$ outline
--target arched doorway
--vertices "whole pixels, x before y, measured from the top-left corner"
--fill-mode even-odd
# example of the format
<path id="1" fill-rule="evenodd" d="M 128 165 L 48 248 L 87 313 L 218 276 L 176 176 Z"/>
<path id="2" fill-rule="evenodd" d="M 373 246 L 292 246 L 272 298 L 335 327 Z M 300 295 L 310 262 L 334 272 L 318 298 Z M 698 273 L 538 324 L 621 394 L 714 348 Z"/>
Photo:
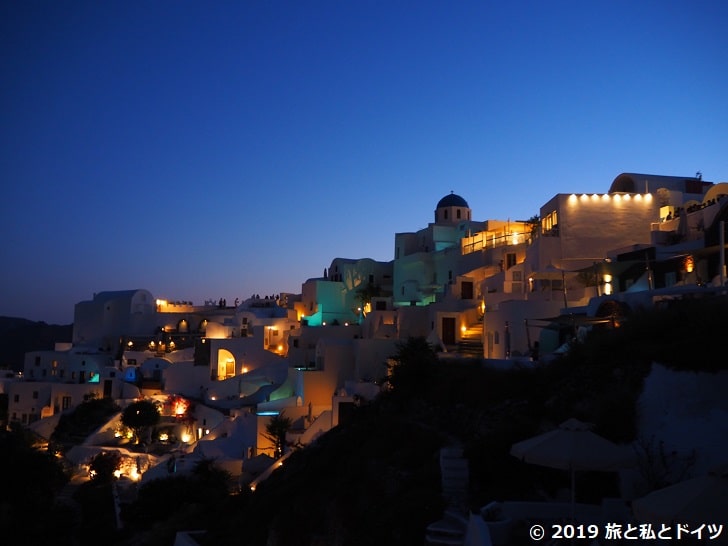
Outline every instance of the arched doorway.
<path id="1" fill-rule="evenodd" d="M 226 349 L 218 349 L 218 380 L 222 380 L 227 379 L 236 375 L 236 367 L 235 358 L 231 352 Z"/>

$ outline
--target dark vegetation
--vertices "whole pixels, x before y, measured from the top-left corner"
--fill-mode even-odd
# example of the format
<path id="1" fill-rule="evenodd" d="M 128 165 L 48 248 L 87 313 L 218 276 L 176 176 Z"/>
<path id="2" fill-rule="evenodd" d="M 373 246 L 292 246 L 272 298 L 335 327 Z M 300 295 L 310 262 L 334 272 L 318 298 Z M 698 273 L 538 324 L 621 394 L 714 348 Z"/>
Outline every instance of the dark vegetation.
<path id="1" fill-rule="evenodd" d="M 121 422 L 127 427 L 131 428 L 134 432 L 137 442 L 143 439 L 147 439 L 146 437 L 149 430 L 160 422 L 160 415 L 157 406 L 154 402 L 147 400 L 141 400 L 128 405 L 123 411 L 121 417 Z"/>
<path id="2" fill-rule="evenodd" d="M 56 342 L 70 342 L 72 338 L 72 325 L 50 325 L 44 322 L 36 322 L 20 318 L 0 317 L 0 354 L 2 358 L 0 362 L 0 367 L 7 367 L 15 371 L 22 371 L 24 364 L 24 356 L 26 352 L 41 350 L 53 350 Z"/>
<path id="3" fill-rule="evenodd" d="M 226 511 L 224 507 L 229 505 L 235 500 L 230 495 L 230 477 L 227 472 L 218 468 L 212 460 L 201 460 L 189 474 L 182 474 L 159 480 L 152 481 L 140 487 L 136 502 L 122 506 L 122 516 L 125 528 L 118 534 L 119 543 L 123 544 L 128 540 L 130 544 L 138 545 L 143 544 L 155 545 L 173 544 L 176 532 L 181 529 L 190 530 L 205 528 L 215 524 Z"/>
<path id="4" fill-rule="evenodd" d="M 109 398 L 90 398 L 75 408 L 72 412 L 61 415 L 58 424 L 51 437 L 49 451 L 54 452 L 59 451 L 64 453 L 70 448 L 83 442 L 87 437 L 110 419 L 116 413 L 121 409 Z"/>
<path id="5" fill-rule="evenodd" d="M 35 439 L 31 434 L 19 427 L 11 426 L 10 431 L 0 427 L 0 532 L 3 544 L 64 544 L 64 529 L 68 531 L 66 523 L 69 519 L 68 511 L 54 503 L 55 496 L 67 480 L 57 459 L 48 453 L 34 448 Z"/>

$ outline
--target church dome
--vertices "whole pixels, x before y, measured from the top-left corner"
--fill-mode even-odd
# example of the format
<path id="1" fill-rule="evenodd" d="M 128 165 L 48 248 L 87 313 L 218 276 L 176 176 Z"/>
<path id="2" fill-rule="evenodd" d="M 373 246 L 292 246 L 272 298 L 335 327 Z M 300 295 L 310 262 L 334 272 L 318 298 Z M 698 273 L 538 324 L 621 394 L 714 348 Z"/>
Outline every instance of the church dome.
<path id="1" fill-rule="evenodd" d="M 460 207 L 469 208 L 469 206 L 465 199 L 458 195 L 452 192 L 448 195 L 447 195 L 440 200 L 437 205 L 437 209 L 445 207 Z"/>

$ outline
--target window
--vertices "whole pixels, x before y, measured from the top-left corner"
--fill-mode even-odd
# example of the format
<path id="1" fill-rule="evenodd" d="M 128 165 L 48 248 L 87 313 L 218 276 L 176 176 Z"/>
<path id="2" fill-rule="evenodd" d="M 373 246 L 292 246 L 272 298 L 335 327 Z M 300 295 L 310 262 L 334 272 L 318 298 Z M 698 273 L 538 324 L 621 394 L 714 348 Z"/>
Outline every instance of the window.
<path id="1" fill-rule="evenodd" d="M 71 403 L 71 397 L 69 396 L 63 396 L 62 398 L 62 402 L 61 406 L 62 410 L 68 409 L 70 407 Z"/>
<path id="2" fill-rule="evenodd" d="M 461 209 L 457 209 L 456 213 L 457 219 L 461 219 Z"/>
<path id="3" fill-rule="evenodd" d="M 444 219 L 447 220 L 448 218 L 448 210 L 446 210 L 448 209 L 444 210 Z"/>
<path id="4" fill-rule="evenodd" d="M 542 233 L 545 235 L 558 236 L 558 215 L 557 211 L 553 211 L 545 215 L 544 215 L 541 221 L 542 225 Z"/>
<path id="5" fill-rule="evenodd" d="M 516 265 L 516 254 L 514 253 L 507 253 L 506 256 L 506 269 L 508 269 Z"/>
<path id="6" fill-rule="evenodd" d="M 38 399 L 39 395 L 39 392 L 37 391 L 33 391 L 32 396 L 33 399 Z"/>
<path id="7" fill-rule="evenodd" d="M 35 356 L 35 363 L 34 361 L 35 366 L 39 366 L 41 362 L 41 357 L 39 356 Z"/>
<path id="8" fill-rule="evenodd" d="M 19 398 L 20 400 L 19 394 L 15 394 L 13 398 L 14 402 L 15 403 L 19 403 Z"/>

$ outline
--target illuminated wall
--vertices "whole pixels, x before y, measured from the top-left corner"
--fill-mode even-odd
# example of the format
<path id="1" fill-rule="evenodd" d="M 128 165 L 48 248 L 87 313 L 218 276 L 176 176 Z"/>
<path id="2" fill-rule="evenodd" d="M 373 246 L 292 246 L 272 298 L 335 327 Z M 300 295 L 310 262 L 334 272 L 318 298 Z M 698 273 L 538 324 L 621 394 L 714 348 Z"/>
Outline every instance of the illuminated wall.
<path id="1" fill-rule="evenodd" d="M 540 213 L 543 219 L 556 211 L 558 222 L 553 226 L 551 234 L 543 234 L 541 239 L 549 239 L 556 255 L 550 255 L 542 251 L 540 269 L 550 263 L 570 270 L 587 266 L 606 257 L 608 252 L 615 249 L 636 244 L 649 244 L 651 240 L 651 223 L 659 220 L 659 204 L 651 194 L 558 194 L 542 207 Z"/>
<path id="2" fill-rule="evenodd" d="M 347 305 L 345 296 L 346 292 L 344 282 L 320 279 L 309 279 L 302 285 L 302 300 L 305 317 L 308 326 L 321 326 L 325 322 L 330 325 L 336 319 L 340 324 L 357 319 L 352 305 Z"/>

